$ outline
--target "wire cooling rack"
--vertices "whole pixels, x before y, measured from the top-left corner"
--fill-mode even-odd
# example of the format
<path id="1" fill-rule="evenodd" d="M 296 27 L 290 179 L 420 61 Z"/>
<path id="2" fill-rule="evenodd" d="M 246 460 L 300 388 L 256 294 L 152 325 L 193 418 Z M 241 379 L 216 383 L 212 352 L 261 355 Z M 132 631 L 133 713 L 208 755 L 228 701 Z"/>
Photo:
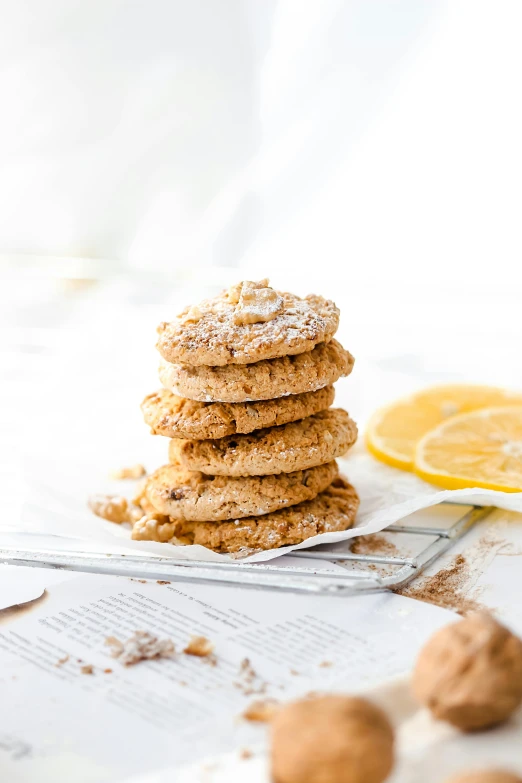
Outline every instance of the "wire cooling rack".
<path id="1" fill-rule="evenodd" d="M 354 595 L 397 589 L 405 585 L 443 554 L 475 524 L 491 512 L 490 508 L 462 507 L 451 504 L 440 504 L 453 509 L 453 521 L 448 525 L 423 526 L 407 519 L 404 524 L 389 527 L 373 541 L 378 544 L 367 554 L 356 554 L 351 551 L 352 542 L 365 542 L 365 536 L 329 546 L 324 545 L 304 550 L 294 550 L 289 557 L 262 563 L 248 563 L 233 561 L 207 562 L 128 554 L 101 554 L 76 550 L 0 548 L 0 562 L 6 564 L 140 578 L 151 580 L 182 581 L 220 584 L 239 587 L 264 588 L 320 594 Z"/>

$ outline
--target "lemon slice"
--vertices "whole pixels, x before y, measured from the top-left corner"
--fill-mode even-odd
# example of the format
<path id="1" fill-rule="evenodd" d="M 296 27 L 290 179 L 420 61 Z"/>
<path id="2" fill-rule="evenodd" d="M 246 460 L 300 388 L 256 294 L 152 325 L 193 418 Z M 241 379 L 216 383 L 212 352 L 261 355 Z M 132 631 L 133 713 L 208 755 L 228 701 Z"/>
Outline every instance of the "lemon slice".
<path id="1" fill-rule="evenodd" d="M 448 489 L 478 487 L 509 492 L 522 491 L 522 405 L 503 407 L 487 408 L 453 417 L 426 434 L 416 447 L 414 471 L 423 479 Z"/>
<path id="2" fill-rule="evenodd" d="M 522 405 L 522 395 L 516 395 L 495 387 L 459 384 L 432 387 L 412 395 L 376 412 L 370 421 L 366 434 L 366 443 L 369 450 L 374 456 L 387 464 L 407 470 L 413 470 L 414 454 L 417 443 L 426 433 L 452 416 L 488 407 L 508 405 Z"/>

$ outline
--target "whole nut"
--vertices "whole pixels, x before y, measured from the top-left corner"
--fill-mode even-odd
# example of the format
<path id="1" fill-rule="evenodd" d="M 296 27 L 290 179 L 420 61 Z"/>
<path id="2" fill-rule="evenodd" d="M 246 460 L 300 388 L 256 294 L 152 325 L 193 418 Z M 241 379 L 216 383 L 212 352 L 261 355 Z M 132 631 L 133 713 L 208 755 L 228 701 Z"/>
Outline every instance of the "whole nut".
<path id="1" fill-rule="evenodd" d="M 339 695 L 330 695 L 310 698 L 292 703 L 281 709 L 274 717 L 272 723 L 271 766 L 274 783 L 382 783 L 391 771 L 394 759 L 394 739 L 393 730 L 386 716 L 380 709 L 364 699 L 347 697 Z"/>
<path id="2" fill-rule="evenodd" d="M 505 721 L 522 702 L 522 640 L 488 614 L 482 612 L 473 614 L 438 631 L 428 642 L 419 655 L 413 675 L 413 690 L 419 701 L 430 709 L 434 717 L 447 721 L 463 731 L 479 730 Z"/>

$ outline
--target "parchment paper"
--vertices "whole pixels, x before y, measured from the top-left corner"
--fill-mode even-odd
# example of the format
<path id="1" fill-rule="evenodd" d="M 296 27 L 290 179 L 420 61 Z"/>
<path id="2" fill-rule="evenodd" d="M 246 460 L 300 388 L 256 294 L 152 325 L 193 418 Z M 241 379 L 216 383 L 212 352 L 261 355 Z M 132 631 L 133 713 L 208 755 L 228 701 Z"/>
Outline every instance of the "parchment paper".
<path id="1" fill-rule="evenodd" d="M 200 546 L 176 546 L 154 542 L 131 541 L 129 529 L 97 518 L 87 509 L 87 499 L 95 490 L 132 495 L 132 482 L 107 482 L 102 476 L 96 461 L 70 461 L 62 464 L 48 463 L 40 459 L 32 459 L 27 462 L 24 470 L 27 486 L 24 496 L 30 499 L 24 506 L 19 530 L 73 537 L 99 545 L 104 552 L 125 548 L 180 559 L 211 561 L 230 559 L 230 555 L 218 554 Z M 522 493 L 505 493 L 481 489 L 444 491 L 428 484 L 413 475 L 387 466 L 378 462 L 359 443 L 348 458 L 340 460 L 341 470 L 355 486 L 362 501 L 355 525 L 350 531 L 321 534 L 296 545 L 247 555 L 243 559 L 248 562 L 266 561 L 298 549 L 306 548 L 319 544 L 328 544 L 379 531 L 416 511 L 445 501 L 486 506 L 495 506 L 508 510 L 522 512 Z"/>

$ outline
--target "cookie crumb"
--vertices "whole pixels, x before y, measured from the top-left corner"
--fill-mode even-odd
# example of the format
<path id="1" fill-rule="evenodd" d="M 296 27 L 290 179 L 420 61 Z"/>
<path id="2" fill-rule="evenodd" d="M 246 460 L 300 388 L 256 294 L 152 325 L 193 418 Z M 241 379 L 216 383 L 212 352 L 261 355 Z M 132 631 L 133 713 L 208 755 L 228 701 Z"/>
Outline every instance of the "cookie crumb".
<path id="1" fill-rule="evenodd" d="M 135 479 L 141 478 L 147 474 L 145 467 L 141 464 L 137 464 L 127 467 L 123 467 L 111 472 L 109 477 L 114 480 Z"/>
<path id="2" fill-rule="evenodd" d="M 83 674 L 87 675 L 91 675 L 94 673 L 94 669 L 93 665 L 89 664 L 81 665 L 80 672 Z"/>
<path id="3" fill-rule="evenodd" d="M 210 640 L 203 636 L 192 636 L 187 646 L 183 649 L 183 653 L 189 655 L 200 657 L 204 657 L 211 656 L 214 649 L 214 645 Z"/>
<path id="4" fill-rule="evenodd" d="M 103 670 L 104 673 L 109 674 L 113 672 L 114 671 L 110 668 L 107 668 Z"/>
<path id="5" fill-rule="evenodd" d="M 243 694 L 248 696 L 253 695 L 262 695 L 266 693 L 268 684 L 260 679 L 253 667 L 249 658 L 244 658 L 241 662 L 239 672 L 240 679 L 233 683 L 236 688 L 242 691 Z"/>
<path id="6" fill-rule="evenodd" d="M 172 583 L 171 582 L 166 580 L 156 580 L 157 582 L 157 584 L 163 585 L 167 585 Z"/>
<path id="7" fill-rule="evenodd" d="M 258 700 L 251 703 L 242 714 L 243 719 L 252 722 L 270 722 L 280 708 L 280 703 L 274 699 L 266 699 L 262 700 Z"/>
<path id="8" fill-rule="evenodd" d="M 64 664 L 68 661 L 70 656 L 69 655 L 65 655 L 65 656 L 58 660 L 55 664 L 56 667 L 58 667 Z"/>
<path id="9" fill-rule="evenodd" d="M 256 673 L 252 666 L 251 662 L 249 658 L 245 658 L 241 661 L 240 668 L 240 674 L 244 676 L 247 681 L 251 681 L 257 677 Z"/>
<path id="10" fill-rule="evenodd" d="M 300 676 L 300 672 L 294 669 L 290 669 L 290 674 L 293 676 Z"/>
<path id="11" fill-rule="evenodd" d="M 155 636 L 145 631 L 135 631 L 133 635 L 124 642 L 113 636 L 106 637 L 105 644 L 112 647 L 111 653 L 112 657 L 117 658 L 123 666 L 128 666 L 133 665 L 143 660 L 168 657 L 172 657 L 175 652 L 175 646 L 171 639 L 160 640 Z"/>
<path id="12" fill-rule="evenodd" d="M 323 660 L 319 665 L 320 668 L 328 668 L 333 666 L 333 662 L 327 660 Z"/>
<path id="13" fill-rule="evenodd" d="M 253 757 L 253 753 L 250 749 L 246 748 L 244 748 L 240 750 L 239 756 L 241 760 L 247 760 Z"/>

